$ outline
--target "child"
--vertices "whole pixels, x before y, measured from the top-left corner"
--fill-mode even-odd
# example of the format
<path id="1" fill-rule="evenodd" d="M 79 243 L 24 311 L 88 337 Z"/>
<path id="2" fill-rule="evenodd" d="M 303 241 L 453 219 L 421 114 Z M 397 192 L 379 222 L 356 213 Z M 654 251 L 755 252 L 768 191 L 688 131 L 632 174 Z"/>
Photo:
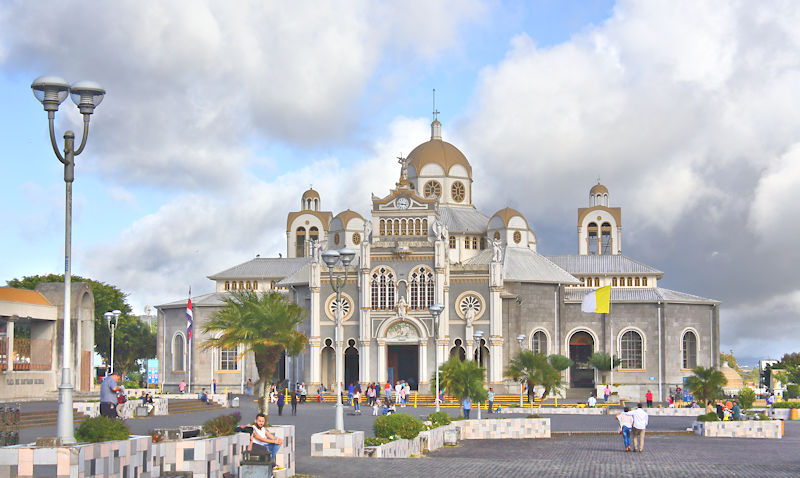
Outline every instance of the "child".
<path id="1" fill-rule="evenodd" d="M 374 416 L 378 416 L 378 412 L 379 408 L 378 404 L 378 400 L 374 400 L 373 402 L 373 406 L 372 407 L 373 411 L 372 415 Z"/>

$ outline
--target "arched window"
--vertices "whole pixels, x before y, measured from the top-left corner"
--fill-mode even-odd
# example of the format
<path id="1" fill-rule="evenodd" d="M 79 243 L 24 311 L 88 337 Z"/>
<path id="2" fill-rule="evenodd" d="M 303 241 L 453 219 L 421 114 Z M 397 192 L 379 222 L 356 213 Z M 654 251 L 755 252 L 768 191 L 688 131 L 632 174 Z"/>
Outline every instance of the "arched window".
<path id="1" fill-rule="evenodd" d="M 604 202 L 604 206 L 608 207 L 608 194 L 604 194 L 603 197 Z"/>
<path id="2" fill-rule="evenodd" d="M 402 219 L 401 222 L 401 224 L 400 235 L 405 236 L 407 235 L 407 223 L 406 219 Z"/>
<path id="3" fill-rule="evenodd" d="M 422 227 L 423 235 L 427 235 L 428 229 L 428 223 L 427 219 L 423 219 L 422 222 Z"/>
<path id="4" fill-rule="evenodd" d="M 643 369 L 643 348 L 642 337 L 637 331 L 629 330 L 623 334 L 620 340 L 620 358 L 621 360 L 620 369 Z"/>
<path id="5" fill-rule="evenodd" d="M 641 278 L 637 277 L 635 279 L 635 286 L 640 286 L 640 279 Z"/>
<path id="6" fill-rule="evenodd" d="M 415 219 L 414 222 L 414 229 L 413 234 L 416 235 L 421 235 L 421 220 L 419 219 Z"/>
<path id="7" fill-rule="evenodd" d="M 612 280 L 612 286 L 616 287 L 618 285 L 618 281 L 616 277 L 613 277 Z"/>
<path id="8" fill-rule="evenodd" d="M 588 235 L 587 239 L 588 241 L 588 255 L 594 255 L 598 253 L 598 227 L 596 223 L 593 222 L 588 225 L 587 229 Z"/>
<path id="9" fill-rule="evenodd" d="M 258 281 L 253 281 L 253 288 L 254 290 L 258 290 Z"/>
<path id="10" fill-rule="evenodd" d="M 181 372 L 185 371 L 185 337 L 179 333 L 174 336 L 172 346 L 172 372 Z"/>
<path id="11" fill-rule="evenodd" d="M 697 338 L 693 331 L 687 331 L 684 335 L 682 341 L 682 369 L 693 369 L 697 367 Z"/>
<path id="12" fill-rule="evenodd" d="M 496 240 L 500 240 L 501 238 L 500 232 L 499 231 L 495 231 L 493 238 Z"/>
<path id="13" fill-rule="evenodd" d="M 238 361 L 236 360 L 237 354 L 237 348 L 220 348 L 219 351 L 219 366 L 218 370 L 233 371 L 238 370 Z"/>
<path id="14" fill-rule="evenodd" d="M 226 280 L 224 288 L 226 291 L 230 290 L 230 283 L 231 282 L 227 281 Z"/>
<path id="15" fill-rule="evenodd" d="M 309 239 L 310 241 L 319 240 L 319 232 L 317 227 L 314 226 L 309 229 Z"/>
<path id="16" fill-rule="evenodd" d="M 381 236 L 383 236 L 387 234 L 386 229 L 386 221 L 383 219 L 381 219 L 379 223 L 379 232 Z"/>
<path id="17" fill-rule="evenodd" d="M 400 222 L 400 220 L 398 219 L 394 219 L 393 224 L 393 235 L 401 235 Z"/>
<path id="18" fill-rule="evenodd" d="M 239 281 L 239 289 L 244 291 L 245 287 L 244 281 Z"/>
<path id="19" fill-rule="evenodd" d="M 248 281 L 246 281 L 246 289 L 249 290 L 251 289 L 251 283 L 248 279 Z"/>
<path id="20" fill-rule="evenodd" d="M 235 281 L 233 281 L 231 285 L 231 289 L 233 290 L 237 290 L 237 282 Z"/>
<path id="21" fill-rule="evenodd" d="M 627 280 L 627 285 L 628 287 L 632 287 L 633 286 L 632 282 L 632 278 L 630 277 L 628 277 Z"/>
<path id="22" fill-rule="evenodd" d="M 468 236 L 466 237 L 465 238 L 465 243 L 464 248 L 466 249 L 470 249 L 470 244 L 471 242 L 469 236 Z"/>
<path id="23" fill-rule="evenodd" d="M 452 235 L 450 235 L 449 238 L 449 245 L 450 249 L 455 249 L 456 247 L 456 237 Z"/>
<path id="24" fill-rule="evenodd" d="M 647 277 L 643 277 L 642 280 L 642 286 L 646 286 L 645 287 L 648 285 L 647 282 Z"/>
<path id="25" fill-rule="evenodd" d="M 449 355 L 451 357 L 458 357 L 462 362 L 465 360 L 466 356 L 464 348 L 462 347 L 462 343 L 461 339 L 455 339 L 454 343 L 454 347 L 451 348 Z"/>
<path id="26" fill-rule="evenodd" d="M 373 309 L 380 310 L 392 309 L 395 307 L 396 285 L 394 273 L 386 267 L 381 267 L 372 272 L 371 293 L 371 304 Z"/>
<path id="27" fill-rule="evenodd" d="M 412 272 L 410 276 L 410 307 L 413 309 L 426 309 L 434 304 L 434 276 L 432 271 L 429 267 L 422 266 Z"/>
<path id="28" fill-rule="evenodd" d="M 305 249 L 306 231 L 304 227 L 298 227 L 296 230 L 296 257 L 305 257 Z"/>
<path id="29" fill-rule="evenodd" d="M 604 222 L 601 227 L 601 254 L 612 254 L 611 225 L 607 222 Z"/>
<path id="30" fill-rule="evenodd" d="M 475 236 L 473 236 L 472 239 L 472 248 L 473 250 L 477 250 L 478 248 L 478 238 Z"/>
<path id="31" fill-rule="evenodd" d="M 547 337 L 543 331 L 539 330 L 534 333 L 532 338 L 531 349 L 534 353 L 542 354 L 547 355 L 548 351 L 547 342 Z"/>
<path id="32" fill-rule="evenodd" d="M 594 285 L 595 287 L 599 287 L 600 285 L 600 279 L 596 277 L 595 279 L 594 277 Z"/>

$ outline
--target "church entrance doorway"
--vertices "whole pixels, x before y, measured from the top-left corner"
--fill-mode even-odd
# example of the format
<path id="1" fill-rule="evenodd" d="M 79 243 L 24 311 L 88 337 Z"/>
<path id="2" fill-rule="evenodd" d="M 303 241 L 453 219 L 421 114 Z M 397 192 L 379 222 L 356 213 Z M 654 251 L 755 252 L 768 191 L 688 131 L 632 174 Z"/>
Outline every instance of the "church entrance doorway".
<path id="1" fill-rule="evenodd" d="M 406 380 L 412 390 L 416 390 L 419 382 L 418 369 L 419 371 L 419 356 L 418 345 L 387 345 L 387 360 L 388 372 L 387 376 L 392 384 L 400 380 Z"/>
<path id="2" fill-rule="evenodd" d="M 348 346 L 345 351 L 344 368 L 344 385 L 345 391 L 351 383 L 355 385 L 359 380 L 359 353 L 355 346 L 355 340 L 351 339 L 348 342 Z"/>
<path id="3" fill-rule="evenodd" d="M 332 340 L 329 337 L 325 342 L 325 346 L 321 353 L 321 381 L 329 391 L 335 391 L 335 353 Z"/>
<path id="4" fill-rule="evenodd" d="M 594 386 L 594 369 L 589 365 L 588 361 L 594 350 L 594 342 L 592 336 L 588 333 L 584 331 L 579 331 L 572 335 L 569 341 L 569 357 L 574 361 L 573 365 L 570 369 L 570 386 L 574 388 L 589 388 Z"/>

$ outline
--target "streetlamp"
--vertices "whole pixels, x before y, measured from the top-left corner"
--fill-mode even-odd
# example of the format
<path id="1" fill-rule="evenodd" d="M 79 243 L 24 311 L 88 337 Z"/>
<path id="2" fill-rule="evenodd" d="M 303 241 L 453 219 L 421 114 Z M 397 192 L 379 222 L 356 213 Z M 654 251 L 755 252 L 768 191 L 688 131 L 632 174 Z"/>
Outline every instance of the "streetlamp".
<path id="1" fill-rule="evenodd" d="M 435 408 L 436 412 L 440 412 L 439 387 L 439 375 L 438 352 L 439 319 L 444 309 L 444 305 L 440 303 L 436 303 L 429 307 L 429 311 L 432 315 L 434 327 L 434 340 L 435 362 L 436 373 L 435 394 Z"/>
<path id="2" fill-rule="evenodd" d="M 333 250 L 329 250 L 322 253 L 322 258 L 328 268 L 330 283 L 333 290 L 336 294 L 335 323 L 335 340 L 337 396 L 335 423 L 336 430 L 342 433 L 344 432 L 342 395 L 343 367 L 343 358 L 341 352 L 343 331 L 341 327 L 342 317 L 342 290 L 346 286 L 348 273 L 348 267 L 355 257 L 355 251 L 348 249 L 342 249 L 339 251 Z M 338 264 L 344 265 L 344 272 L 343 276 L 336 275 L 334 278 L 333 269 Z"/>
<path id="3" fill-rule="evenodd" d="M 72 183 L 74 179 L 74 158 L 83 151 L 88 135 L 88 127 L 91 115 L 102 100 L 106 91 L 95 82 L 81 81 L 69 85 L 64 79 L 52 76 L 42 76 L 33 81 L 31 87 L 35 96 L 42 104 L 48 115 L 51 144 L 58 159 L 64 166 L 64 179 L 66 187 L 65 214 L 65 254 L 63 352 L 61 380 L 59 387 L 59 399 L 57 425 L 57 436 L 63 444 L 75 443 L 73 432 L 73 387 L 72 382 L 71 317 L 71 231 L 72 209 Z M 64 141 L 63 156 L 55 139 L 54 124 L 55 113 L 69 93 L 83 116 L 83 131 L 80 145 L 76 151 L 74 147 L 75 134 L 70 129 L 64 133 Z"/>
<path id="4" fill-rule="evenodd" d="M 519 344 L 520 349 L 520 353 L 523 349 L 523 343 L 526 337 L 524 334 L 521 334 L 517 336 L 517 340 Z M 521 409 L 523 406 L 523 387 L 524 389 L 523 383 L 521 378 L 520 381 L 520 399 L 519 405 Z"/>
<path id="5" fill-rule="evenodd" d="M 478 330 L 473 333 L 474 342 L 477 348 L 477 361 L 479 368 L 481 365 L 481 340 L 484 334 L 483 331 Z M 478 414 L 477 418 L 481 420 L 481 404 L 479 401 L 478 406 Z"/>
<path id="6" fill-rule="evenodd" d="M 151 310 L 151 306 L 147 305 L 146 305 L 144 309 L 144 311 L 148 321 L 148 330 L 152 331 L 151 314 L 150 316 Z"/>
<path id="7" fill-rule="evenodd" d="M 110 373 L 114 373 L 114 338 L 115 330 L 118 324 L 118 320 L 121 314 L 121 310 L 113 310 L 115 311 L 107 312 L 104 314 L 110 333 L 111 346 L 110 351 Z"/>

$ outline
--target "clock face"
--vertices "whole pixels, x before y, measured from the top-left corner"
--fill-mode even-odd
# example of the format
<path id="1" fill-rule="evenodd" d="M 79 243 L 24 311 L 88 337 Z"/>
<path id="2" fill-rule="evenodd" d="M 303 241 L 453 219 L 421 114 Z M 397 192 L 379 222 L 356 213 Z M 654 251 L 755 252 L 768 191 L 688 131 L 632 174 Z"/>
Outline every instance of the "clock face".
<path id="1" fill-rule="evenodd" d="M 410 202 L 408 198 L 404 197 L 400 197 L 402 198 L 397 199 L 396 204 L 400 209 L 406 209 L 410 206 Z"/>

